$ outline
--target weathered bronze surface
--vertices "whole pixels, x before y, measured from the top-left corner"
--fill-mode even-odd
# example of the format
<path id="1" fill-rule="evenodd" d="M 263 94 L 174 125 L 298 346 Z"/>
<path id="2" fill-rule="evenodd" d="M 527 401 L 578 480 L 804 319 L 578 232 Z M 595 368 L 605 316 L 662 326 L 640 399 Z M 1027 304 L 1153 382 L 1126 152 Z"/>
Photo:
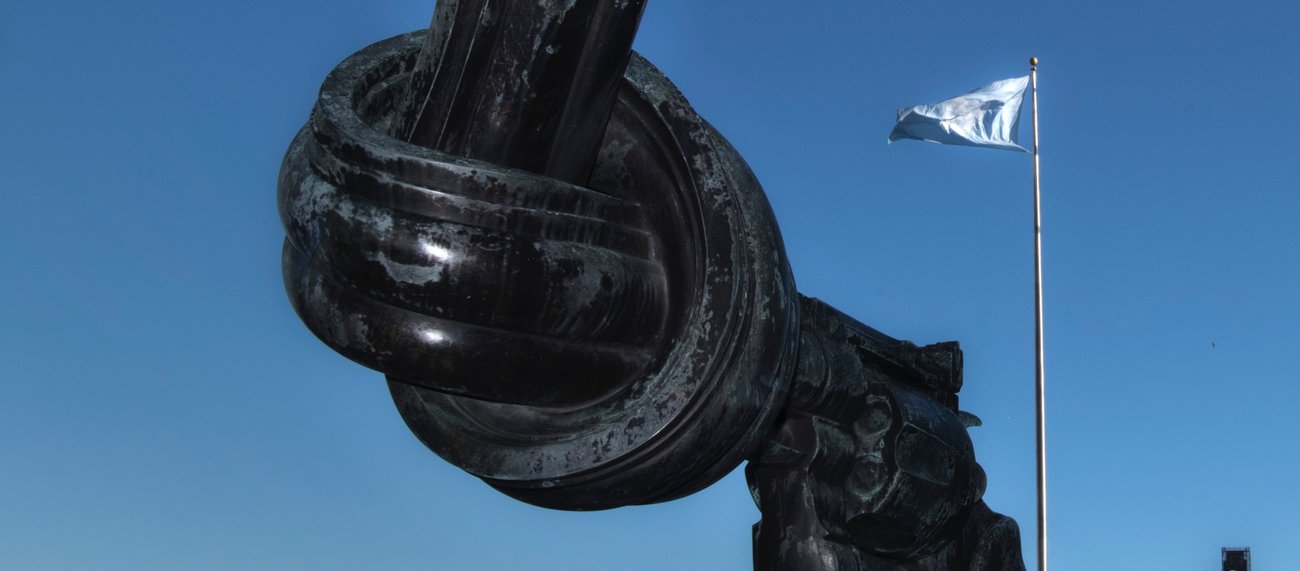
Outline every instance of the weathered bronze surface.
<path id="1" fill-rule="evenodd" d="M 347 58 L 327 78 L 310 119 L 288 149 L 279 180 L 286 290 L 298 315 L 321 340 L 352 360 L 385 373 L 397 408 L 414 433 L 434 452 L 514 498 L 555 509 L 587 510 L 672 500 L 706 487 L 746 460 L 749 485 L 764 516 L 755 527 L 755 569 L 1022 569 L 1017 525 L 983 505 L 984 478 L 957 407 L 962 355 L 954 342 L 922 347 L 893 339 L 796 292 L 774 217 L 759 184 L 735 150 L 693 110 L 667 77 L 629 50 L 644 3 L 632 0 L 440 1 L 431 28 L 376 43 Z"/>

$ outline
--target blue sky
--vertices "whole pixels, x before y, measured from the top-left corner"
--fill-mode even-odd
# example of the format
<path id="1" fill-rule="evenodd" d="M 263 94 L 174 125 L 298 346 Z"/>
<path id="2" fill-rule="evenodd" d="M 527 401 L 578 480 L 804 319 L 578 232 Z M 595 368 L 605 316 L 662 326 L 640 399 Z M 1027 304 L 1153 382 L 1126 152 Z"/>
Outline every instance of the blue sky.
<path id="1" fill-rule="evenodd" d="M 1040 58 L 1052 562 L 1054 569 L 1214 570 L 1220 545 L 1251 545 L 1258 571 L 1300 567 L 1300 440 L 1295 436 L 1300 384 L 1292 359 L 1300 336 L 1300 168 L 1293 134 L 1300 131 L 1300 42 L 1293 37 L 1300 6 L 1290 2 L 1089 3 L 712 0 L 650 0 L 636 45 L 744 155 L 764 185 L 779 220 L 799 288 L 894 336 L 922 343 L 959 339 L 967 356 L 963 406 L 985 419 L 971 434 L 989 479 L 988 503 L 1020 522 L 1031 567 L 1034 512 L 1031 164 L 1026 154 L 915 143 L 884 144 L 897 108 L 941 99 L 1026 71 L 1030 54 Z M 306 118 L 321 80 L 339 60 L 370 43 L 428 24 L 433 2 L 76 2 L 53 0 L 0 5 L 0 405 L 0 569 L 749 569 L 749 526 L 758 518 L 739 472 L 677 503 L 596 513 L 550 512 L 508 499 L 426 451 L 401 423 L 379 375 L 333 354 L 297 322 L 280 285 L 275 179 L 284 148 Z"/>

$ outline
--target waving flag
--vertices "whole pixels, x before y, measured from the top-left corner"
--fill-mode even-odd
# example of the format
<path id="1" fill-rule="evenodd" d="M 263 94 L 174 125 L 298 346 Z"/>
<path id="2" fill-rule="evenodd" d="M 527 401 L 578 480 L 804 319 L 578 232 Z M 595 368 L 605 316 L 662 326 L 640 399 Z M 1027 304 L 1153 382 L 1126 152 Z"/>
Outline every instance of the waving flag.
<path id="1" fill-rule="evenodd" d="M 916 139 L 938 143 L 986 147 L 1028 152 L 1018 144 L 1018 130 L 1021 105 L 1029 80 L 1028 76 L 997 81 L 963 95 L 930 105 L 919 105 L 899 110 L 897 123 L 888 139 L 890 143 L 900 139 Z"/>

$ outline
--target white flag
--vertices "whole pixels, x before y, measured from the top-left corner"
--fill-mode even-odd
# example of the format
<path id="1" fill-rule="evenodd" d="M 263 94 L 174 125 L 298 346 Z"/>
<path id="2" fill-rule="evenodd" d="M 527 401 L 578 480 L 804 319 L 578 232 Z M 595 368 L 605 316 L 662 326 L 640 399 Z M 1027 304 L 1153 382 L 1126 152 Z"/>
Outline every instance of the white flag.
<path id="1" fill-rule="evenodd" d="M 1028 152 L 1017 144 L 1020 109 L 1030 77 L 1026 76 L 997 81 L 963 95 L 930 105 L 920 105 L 899 110 L 897 122 L 888 139 L 890 143 L 900 139 L 915 139 L 939 143 L 987 147 Z"/>

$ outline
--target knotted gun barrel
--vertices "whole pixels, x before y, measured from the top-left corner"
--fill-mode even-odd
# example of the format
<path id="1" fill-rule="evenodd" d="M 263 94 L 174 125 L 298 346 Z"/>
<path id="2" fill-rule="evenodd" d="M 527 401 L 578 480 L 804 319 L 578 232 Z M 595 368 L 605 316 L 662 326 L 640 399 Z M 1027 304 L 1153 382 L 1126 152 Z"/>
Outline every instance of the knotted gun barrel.
<path id="1" fill-rule="evenodd" d="M 460 0 L 440 3 L 431 30 L 407 34 L 369 46 L 344 61 L 327 77 L 312 116 L 287 153 L 279 182 L 281 215 L 286 229 L 285 283 L 294 308 L 317 337 L 348 358 L 386 374 L 398 409 L 417 436 L 438 454 L 516 498 L 553 508 L 596 509 L 671 499 L 700 489 L 730 471 L 756 447 L 779 410 L 792 371 L 797 322 L 794 285 L 770 208 L 748 167 L 656 68 L 629 51 L 640 2 L 594 1 L 523 3 Z"/>
<path id="2" fill-rule="evenodd" d="M 440 0 L 430 28 L 381 41 L 348 57 L 327 76 L 309 120 L 288 147 L 278 182 L 285 286 L 294 309 L 312 332 L 342 355 L 385 374 L 395 405 L 412 432 L 435 453 L 514 498 L 549 508 L 588 510 L 670 500 L 700 490 L 748 459 L 747 478 L 764 518 L 755 528 L 755 569 L 1023 569 L 1015 521 L 992 512 L 982 501 L 985 481 L 957 406 L 962 360 L 955 342 L 920 347 L 888 337 L 796 291 L 774 216 L 758 183 L 735 149 L 694 111 L 669 80 L 631 48 L 643 0 Z"/>

